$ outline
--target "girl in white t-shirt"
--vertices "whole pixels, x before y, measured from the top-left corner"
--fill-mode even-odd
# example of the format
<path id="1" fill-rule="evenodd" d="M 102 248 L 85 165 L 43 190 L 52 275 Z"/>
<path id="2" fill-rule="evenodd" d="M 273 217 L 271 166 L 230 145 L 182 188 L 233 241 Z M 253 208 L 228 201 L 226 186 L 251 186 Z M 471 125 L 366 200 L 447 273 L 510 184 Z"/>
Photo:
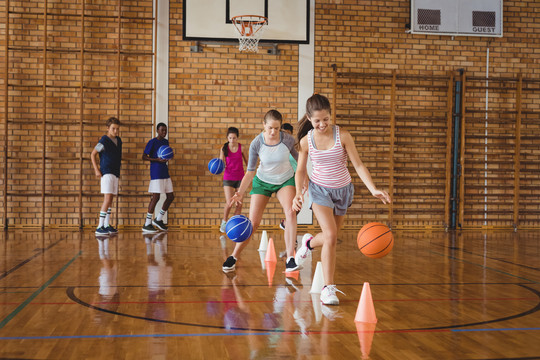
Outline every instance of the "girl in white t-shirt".
<path id="1" fill-rule="evenodd" d="M 252 184 L 249 218 L 253 226 L 253 235 L 261 222 L 264 210 L 274 192 L 283 209 L 288 226 L 285 230 L 285 241 L 287 254 L 286 271 L 293 271 L 298 270 L 294 257 L 294 248 L 296 237 L 296 229 L 297 225 L 296 212 L 292 210 L 292 202 L 295 195 L 295 186 L 294 171 L 289 160 L 289 154 L 298 160 L 298 152 L 294 149 L 295 139 L 290 135 L 281 131 L 282 115 L 276 110 L 271 110 L 266 113 L 263 122 L 264 131 L 255 137 L 250 146 L 247 171 L 243 178 L 238 190 L 231 199 L 231 204 L 242 202 L 245 191 Z M 233 252 L 222 265 L 223 272 L 230 272 L 235 270 L 237 260 L 240 254 L 250 241 L 251 236 L 245 242 L 237 243 Z"/>

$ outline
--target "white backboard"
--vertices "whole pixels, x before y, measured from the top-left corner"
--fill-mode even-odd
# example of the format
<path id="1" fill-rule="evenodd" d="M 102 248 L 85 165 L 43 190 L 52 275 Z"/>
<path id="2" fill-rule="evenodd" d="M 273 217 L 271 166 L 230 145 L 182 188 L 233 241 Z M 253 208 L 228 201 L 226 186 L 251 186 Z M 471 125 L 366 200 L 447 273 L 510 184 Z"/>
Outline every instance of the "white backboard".
<path id="1" fill-rule="evenodd" d="M 230 41 L 237 40 L 238 35 L 231 21 L 232 17 L 239 15 L 257 15 L 264 16 L 269 20 L 261 41 L 277 43 L 294 43 L 305 44 L 309 43 L 309 16 L 310 0 L 184 0 L 183 39 L 198 41 Z"/>

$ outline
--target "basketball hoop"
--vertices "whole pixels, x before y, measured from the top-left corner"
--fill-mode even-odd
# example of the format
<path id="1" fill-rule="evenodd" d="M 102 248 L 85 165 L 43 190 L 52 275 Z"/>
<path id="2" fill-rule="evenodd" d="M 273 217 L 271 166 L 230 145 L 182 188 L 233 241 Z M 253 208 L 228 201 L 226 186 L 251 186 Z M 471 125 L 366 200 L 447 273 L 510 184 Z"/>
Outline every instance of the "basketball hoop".
<path id="1" fill-rule="evenodd" d="M 231 19 L 239 35 L 239 52 L 258 52 L 258 44 L 261 37 L 268 22 L 267 18 L 263 16 L 253 15 L 238 15 L 240 16 L 235 16 Z"/>

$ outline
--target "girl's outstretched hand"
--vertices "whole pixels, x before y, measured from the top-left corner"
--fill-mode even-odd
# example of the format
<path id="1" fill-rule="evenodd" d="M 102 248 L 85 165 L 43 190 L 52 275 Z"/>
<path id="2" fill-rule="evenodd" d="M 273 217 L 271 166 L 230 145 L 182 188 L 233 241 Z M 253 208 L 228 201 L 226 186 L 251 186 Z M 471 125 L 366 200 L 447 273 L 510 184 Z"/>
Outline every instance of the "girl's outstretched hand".
<path id="1" fill-rule="evenodd" d="M 238 193 L 240 192 L 235 192 L 235 193 L 231 198 L 229 202 L 229 206 L 237 205 L 238 204 L 242 204 L 243 196 L 243 194 Z"/>
<path id="2" fill-rule="evenodd" d="M 372 194 L 375 197 L 379 198 L 384 204 L 388 204 L 392 202 L 390 197 L 388 193 L 385 191 L 376 189 Z"/>
<path id="3" fill-rule="evenodd" d="M 302 209 L 303 201 L 303 196 L 301 195 L 296 195 L 293 200 L 292 209 L 295 211 L 299 211 Z"/>

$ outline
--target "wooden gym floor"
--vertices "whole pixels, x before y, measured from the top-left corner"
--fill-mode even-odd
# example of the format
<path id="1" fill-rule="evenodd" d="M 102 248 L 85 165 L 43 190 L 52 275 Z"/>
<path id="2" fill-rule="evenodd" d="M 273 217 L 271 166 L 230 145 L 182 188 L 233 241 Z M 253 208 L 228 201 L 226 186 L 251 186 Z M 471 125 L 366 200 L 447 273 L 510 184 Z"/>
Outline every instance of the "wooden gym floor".
<path id="1" fill-rule="evenodd" d="M 285 278 L 283 260 L 278 257 L 284 246 L 281 231 L 268 231 L 275 241 L 278 260 L 275 272 L 261 260 L 258 250 L 260 233 L 256 235 L 239 263 L 235 277 L 221 273 L 221 264 L 232 248 L 232 243 L 215 232 L 176 232 L 146 237 L 137 231 L 126 231 L 107 239 L 97 239 L 92 232 L 54 231 L 13 231 L 0 233 L 0 358 L 11 359 L 357 359 L 540 359 L 540 235 L 539 231 L 499 232 L 464 232 L 460 233 L 395 231 L 395 248 L 386 258 L 374 260 L 364 257 L 356 247 L 356 232 L 345 232 L 340 236 L 336 277 L 342 303 L 336 307 L 322 307 L 317 296 L 309 293 L 320 251 L 314 252 L 311 261 L 295 277 Z M 354 321 L 364 281 L 369 283 L 378 322 L 374 328 L 357 326 Z"/>

